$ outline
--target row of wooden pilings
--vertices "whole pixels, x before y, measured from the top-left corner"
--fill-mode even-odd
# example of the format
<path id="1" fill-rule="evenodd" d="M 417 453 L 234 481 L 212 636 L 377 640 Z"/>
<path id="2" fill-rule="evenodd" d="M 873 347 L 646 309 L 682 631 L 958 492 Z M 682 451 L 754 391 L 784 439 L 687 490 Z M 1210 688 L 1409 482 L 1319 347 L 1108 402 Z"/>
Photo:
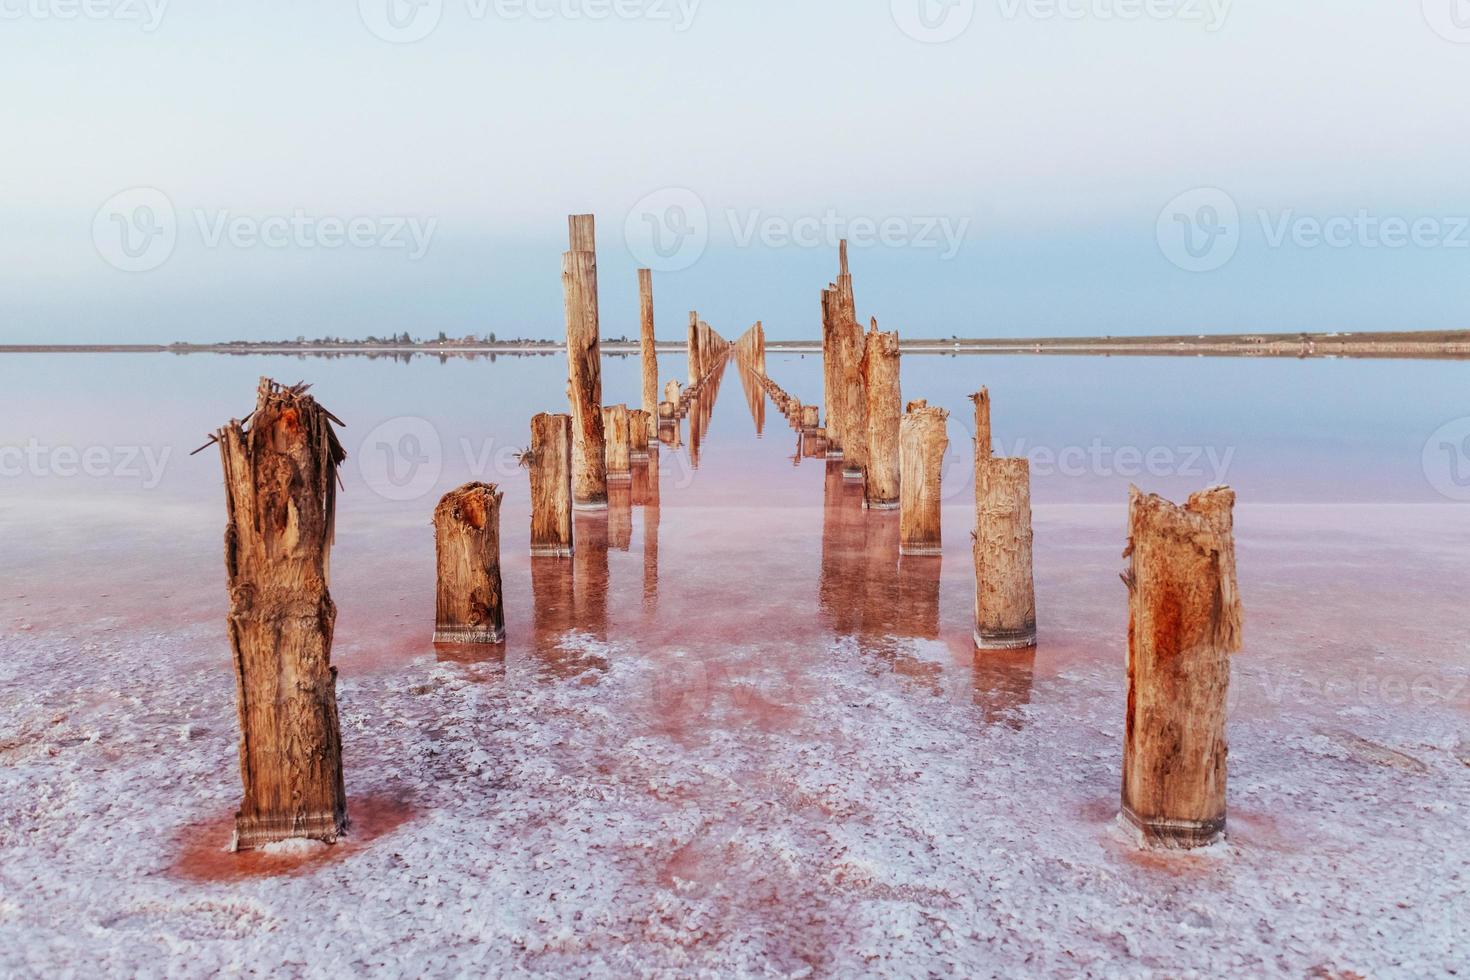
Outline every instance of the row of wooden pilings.
<path id="1" fill-rule="evenodd" d="M 248 849 L 292 837 L 334 841 L 348 826 L 330 645 L 336 616 L 326 577 L 334 524 L 337 468 L 345 457 L 329 414 L 300 386 L 284 387 L 262 378 L 254 413 L 217 431 L 227 494 L 226 568 L 230 593 L 229 634 L 236 667 L 244 798 L 236 819 L 235 848 Z M 1240 647 L 1241 613 L 1235 578 L 1232 490 L 1220 486 L 1195 495 L 1182 507 L 1132 489 L 1128 514 L 1128 687 L 1121 816 L 1145 842 L 1171 847 L 1199 847 L 1219 839 L 1225 827 L 1226 715 L 1230 653 Z M 689 386 L 671 380 L 657 405 L 658 383 L 650 273 L 640 271 L 644 407 L 602 406 L 594 230 L 591 216 L 573 216 L 564 262 L 570 413 L 536 415 L 523 464 L 530 470 L 532 555 L 568 559 L 574 552 L 573 511 L 607 509 L 607 482 L 626 479 L 633 464 L 659 441 L 659 430 L 699 407 L 701 390 L 717 378 L 731 345 L 691 313 Z M 859 328 L 844 243 L 839 278 L 822 295 L 826 429 L 813 406 L 803 405 L 766 377 L 764 327 L 755 325 L 733 348 L 787 417 L 862 485 L 869 520 L 899 519 L 900 554 L 918 559 L 941 554 L 941 483 L 948 413 L 919 399 L 901 407 L 898 334 Z M 978 652 L 1035 645 L 1036 621 L 1028 461 L 992 456 L 989 394 L 983 387 L 975 398 L 975 641 Z M 500 569 L 500 490 L 474 482 L 444 495 L 434 513 L 437 565 L 435 642 L 493 644 L 506 640 Z"/>

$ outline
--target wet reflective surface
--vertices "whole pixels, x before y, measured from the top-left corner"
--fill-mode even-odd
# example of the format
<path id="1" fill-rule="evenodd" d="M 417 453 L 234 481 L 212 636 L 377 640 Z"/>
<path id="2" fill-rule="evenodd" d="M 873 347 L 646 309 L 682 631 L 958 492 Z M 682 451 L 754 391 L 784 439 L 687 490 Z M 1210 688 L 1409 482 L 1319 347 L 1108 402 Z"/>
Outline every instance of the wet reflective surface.
<path id="1" fill-rule="evenodd" d="M 1461 948 L 1467 846 L 1446 843 L 1470 796 L 1470 649 L 1463 639 L 1470 505 L 1456 501 L 1456 440 L 1434 434 L 1463 413 L 1463 366 L 1438 363 L 907 357 L 903 392 L 951 410 L 942 558 L 899 558 L 897 514 L 864 512 L 860 492 L 731 360 L 598 515 L 577 514 L 572 560 L 529 558 L 526 477 L 514 460 L 535 411 L 563 409 L 560 359 L 441 364 L 116 355 L 5 360 L 6 447 L 36 446 L 0 484 L 0 533 L 11 570 L 0 593 L 0 758 L 7 762 L 0 826 L 0 936 L 13 969 L 53 956 L 135 970 L 163 935 L 220 968 L 243 942 L 260 965 L 326 961 L 409 970 L 430 943 L 450 968 L 749 970 L 1100 970 L 1124 957 L 1152 969 L 1442 971 Z M 223 501 L 216 454 L 187 455 L 215 425 L 246 412 L 260 374 L 315 381 L 319 400 L 348 423 L 332 588 L 353 841 L 328 855 L 223 855 L 238 784 L 222 564 Z M 1216 856 L 1141 856 L 1113 831 L 1121 747 L 1125 592 L 1118 578 L 1128 482 L 1178 498 L 1221 477 L 1234 485 L 1246 640 L 1232 679 L 1231 849 Z M 984 383 L 993 391 L 998 449 L 1033 456 L 1039 644 L 1035 650 L 975 655 L 967 394 Z M 500 649 L 433 647 L 433 506 L 441 494 L 472 478 L 500 484 L 507 643 Z M 821 403 L 820 361 L 770 354 L 770 376 L 802 402 Z M 637 360 L 606 359 L 606 400 L 637 399 Z M 60 447 L 93 453 L 99 475 L 75 472 Z M 683 378 L 683 360 L 665 356 L 660 375 Z"/>

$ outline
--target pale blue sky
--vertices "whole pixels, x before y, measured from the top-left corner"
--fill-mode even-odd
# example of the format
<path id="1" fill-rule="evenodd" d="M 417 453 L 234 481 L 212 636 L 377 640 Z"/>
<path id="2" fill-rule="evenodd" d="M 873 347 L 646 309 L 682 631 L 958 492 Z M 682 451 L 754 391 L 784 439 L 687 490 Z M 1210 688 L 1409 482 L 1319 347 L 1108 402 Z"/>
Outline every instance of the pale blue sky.
<path id="1" fill-rule="evenodd" d="M 1470 89 L 1470 3 L 1446 0 L 1059 0 L 976 1 L 968 27 L 943 44 L 906 35 L 906 4 L 930 3 L 931 22 L 951 29 L 968 15 L 967 0 L 700 0 L 617 0 L 631 17 L 588 18 L 584 0 L 431 0 L 409 27 L 438 26 L 416 43 L 391 43 L 373 34 L 390 0 L 330 3 L 89 0 L 105 17 L 58 18 L 82 0 L 0 0 L 0 228 L 0 342 L 108 342 L 397 332 L 555 336 L 562 331 L 559 271 L 566 213 L 597 213 L 605 332 L 631 332 L 635 309 L 641 202 L 697 201 L 708 247 L 688 244 L 656 275 L 660 336 L 678 338 L 690 307 L 731 337 L 760 317 L 772 336 L 816 336 L 819 291 L 837 266 L 826 229 L 797 245 L 784 232 L 890 223 L 891 243 L 853 247 L 860 311 L 911 335 L 1115 334 L 1164 331 L 1453 328 L 1470 324 L 1470 198 L 1463 184 L 1470 153 L 1462 96 Z M 136 187 L 164 193 L 177 239 L 156 268 L 123 272 L 105 235 L 126 229 L 100 208 Z M 1205 255 L 1206 272 L 1179 267 L 1169 203 L 1194 188 L 1218 188 L 1238 211 L 1229 252 Z M 313 235 L 354 217 L 372 219 L 362 246 L 322 247 Z M 1337 246 L 1317 242 L 1306 219 L 1353 221 Z M 1418 224 L 1417 243 L 1385 245 L 1382 221 Z M 296 215 L 306 229 L 271 247 L 255 240 Z M 428 232 L 421 257 L 399 224 L 409 219 Z M 229 218 L 246 225 L 239 242 L 210 237 Z M 1190 221 L 1213 219 L 1188 197 Z"/>

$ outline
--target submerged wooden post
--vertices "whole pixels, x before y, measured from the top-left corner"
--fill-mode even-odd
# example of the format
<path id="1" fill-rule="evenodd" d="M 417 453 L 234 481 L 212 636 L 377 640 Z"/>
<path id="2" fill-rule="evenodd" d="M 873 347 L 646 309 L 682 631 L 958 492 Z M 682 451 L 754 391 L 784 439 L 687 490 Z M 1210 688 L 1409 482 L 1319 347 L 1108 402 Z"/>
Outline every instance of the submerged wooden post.
<path id="1" fill-rule="evenodd" d="M 599 510 L 607 507 L 607 495 L 600 367 L 600 333 L 593 215 L 578 215 L 569 217 L 571 250 L 563 256 L 563 279 L 566 313 L 569 374 L 568 390 L 573 424 L 573 502 L 576 509 Z"/>
<path id="2" fill-rule="evenodd" d="M 903 556 L 941 555 L 941 485 L 943 458 L 948 445 L 946 430 L 947 412 L 939 408 L 923 405 L 913 408 L 902 420 L 900 431 L 901 500 L 900 507 L 900 552 Z"/>
<path id="3" fill-rule="evenodd" d="M 656 441 L 653 435 L 654 418 L 649 412 L 639 409 L 628 411 L 629 424 L 630 461 L 639 462 L 648 460 L 650 441 Z"/>
<path id="4" fill-rule="evenodd" d="M 871 331 L 866 335 L 862 369 L 868 402 L 866 435 L 868 464 L 865 482 L 865 507 L 877 510 L 898 509 L 901 491 L 899 437 L 903 406 L 900 388 L 900 348 L 898 332 L 880 333 L 874 319 Z"/>
<path id="5" fill-rule="evenodd" d="M 530 552 L 533 557 L 570 557 L 573 552 L 573 536 L 571 474 L 572 470 L 572 421 L 569 415 L 543 414 L 533 417 L 531 424 L 531 448 L 521 461 L 530 471 L 531 513 L 531 537 Z"/>
<path id="6" fill-rule="evenodd" d="M 469 483 L 443 496 L 434 514 L 437 570 L 436 623 L 433 642 L 450 644 L 499 644 L 505 641 L 504 616 L 500 562 L 500 506 L 503 496 L 493 484 Z"/>
<path id="7" fill-rule="evenodd" d="M 1226 824 L 1227 745 L 1226 730 L 1230 653 L 1240 649 L 1243 617 L 1237 588 L 1233 536 L 1234 490 L 1219 486 L 1192 495 L 1183 507 L 1130 488 L 1128 570 L 1124 577 L 1129 590 L 1128 689 L 1123 770 L 1122 816 L 1144 843 L 1170 848 L 1192 848 L 1210 845 L 1223 837 Z"/>
<path id="8" fill-rule="evenodd" d="M 992 458 L 977 462 L 975 478 L 977 486 L 977 527 L 974 544 L 976 587 L 974 641 L 979 650 L 1025 649 L 1036 644 L 1036 625 L 1029 462 L 1026 458 Z"/>
<path id="9" fill-rule="evenodd" d="M 652 282 L 652 273 L 650 269 L 639 269 L 638 274 L 640 298 L 642 389 L 642 399 L 641 410 L 650 415 L 657 413 L 658 395 L 658 375 Z"/>
<path id="10" fill-rule="evenodd" d="M 607 476 L 609 481 L 625 482 L 631 479 L 631 448 L 629 411 L 625 405 L 620 404 L 603 408 L 603 422 L 605 437 Z"/>
<path id="11" fill-rule="evenodd" d="M 305 393 L 308 386 L 283 387 L 262 377 L 249 425 L 235 420 L 216 433 L 222 460 L 228 517 L 224 551 L 230 599 L 228 633 L 234 661 L 240 734 L 239 757 L 244 796 L 236 816 L 232 850 L 248 850 L 295 837 L 334 842 L 348 825 L 335 688 L 336 670 L 329 662 L 336 612 L 328 587 L 329 553 L 333 538 L 338 467 L 347 456 L 331 427 L 334 417 Z"/>

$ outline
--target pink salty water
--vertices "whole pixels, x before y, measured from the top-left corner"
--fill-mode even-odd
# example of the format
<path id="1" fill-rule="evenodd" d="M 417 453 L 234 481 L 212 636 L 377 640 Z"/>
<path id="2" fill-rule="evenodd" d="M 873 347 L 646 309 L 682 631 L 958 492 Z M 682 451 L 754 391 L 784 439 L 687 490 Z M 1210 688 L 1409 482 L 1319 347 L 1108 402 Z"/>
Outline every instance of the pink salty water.
<path id="1" fill-rule="evenodd" d="M 904 391 L 952 410 L 942 559 L 899 559 L 895 516 L 863 512 L 859 489 L 826 460 L 802 458 L 799 436 L 732 361 L 717 380 L 709 422 L 658 451 L 656 481 L 643 467 L 605 516 L 579 516 L 574 560 L 529 559 L 525 477 L 510 461 L 533 411 L 558 410 L 560 359 L 438 365 L 271 359 L 137 359 L 158 381 L 146 397 L 110 379 L 119 359 L 89 358 L 73 390 L 50 391 L 56 359 L 5 364 L 21 412 L 2 444 L 171 450 L 156 484 L 125 471 L 75 478 L 54 463 L 6 479 L 0 525 L 12 569 L 0 599 L 0 971 L 50 973 L 59 964 L 135 973 L 174 957 L 185 973 L 247 968 L 317 975 L 371 972 L 1082 974 L 1463 974 L 1470 918 L 1470 669 L 1463 615 L 1470 513 L 1432 462 L 1463 389 L 1460 365 L 906 358 Z M 332 587 L 352 837 L 338 847 L 242 856 L 224 851 L 239 790 L 223 582 L 218 459 L 185 456 L 212 426 L 245 413 L 260 373 L 318 381 L 316 394 L 350 425 Z M 1221 474 L 1184 458 L 1208 447 L 1242 497 L 1236 523 L 1247 635 L 1232 677 L 1230 842 L 1196 856 L 1142 854 L 1115 827 L 1123 705 L 1123 516 L 1128 482 L 1178 498 Z M 1116 458 L 1035 477 L 1039 646 L 1013 655 L 973 651 L 968 391 L 990 385 L 1001 451 L 1168 449 L 1173 467 L 1131 476 Z M 469 478 L 501 483 L 508 640 L 503 649 L 433 648 L 433 502 Z M 772 356 L 770 375 L 798 399 L 821 401 L 816 360 Z M 636 399 L 636 363 L 607 360 L 607 401 Z M 1370 379 L 1385 396 L 1370 409 L 1348 394 Z"/>

